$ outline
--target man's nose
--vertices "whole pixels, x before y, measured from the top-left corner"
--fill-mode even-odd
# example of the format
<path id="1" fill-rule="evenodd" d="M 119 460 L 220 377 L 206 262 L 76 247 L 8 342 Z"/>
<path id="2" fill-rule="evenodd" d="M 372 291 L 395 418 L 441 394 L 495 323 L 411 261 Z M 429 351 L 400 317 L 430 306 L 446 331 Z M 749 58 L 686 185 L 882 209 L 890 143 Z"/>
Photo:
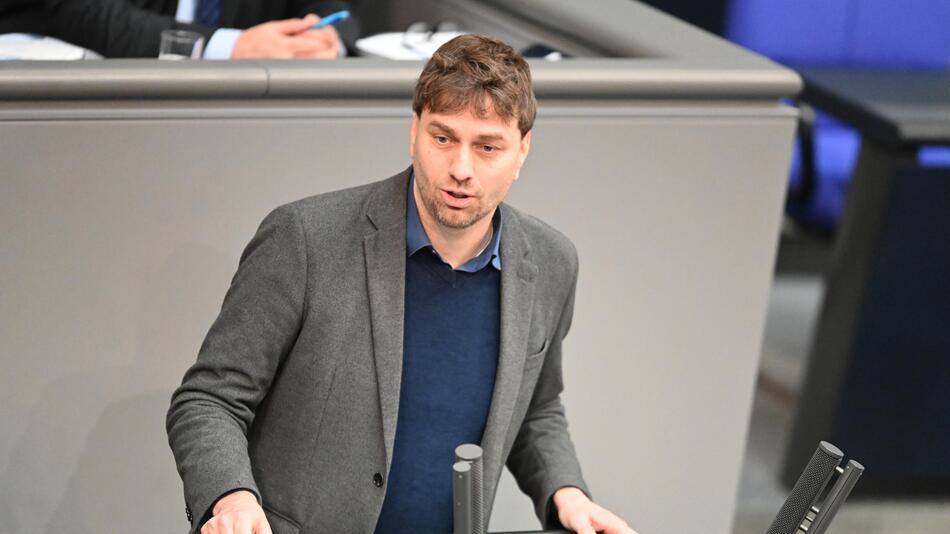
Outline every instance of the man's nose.
<path id="1" fill-rule="evenodd" d="M 461 182 L 466 181 L 472 178 L 474 173 L 473 164 L 473 156 L 471 148 L 467 147 L 461 147 L 455 154 L 450 166 L 450 173 L 454 179 Z"/>

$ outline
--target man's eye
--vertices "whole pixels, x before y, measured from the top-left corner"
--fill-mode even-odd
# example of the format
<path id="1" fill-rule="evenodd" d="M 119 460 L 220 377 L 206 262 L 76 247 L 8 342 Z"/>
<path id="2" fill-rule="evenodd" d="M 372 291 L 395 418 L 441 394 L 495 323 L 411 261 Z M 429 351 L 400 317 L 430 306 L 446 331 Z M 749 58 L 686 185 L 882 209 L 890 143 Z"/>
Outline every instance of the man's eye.
<path id="1" fill-rule="evenodd" d="M 483 151 L 489 153 L 493 152 L 497 150 L 497 148 L 491 145 L 483 145 L 483 148 L 482 146 Z"/>
<path id="2" fill-rule="evenodd" d="M 436 137 L 435 135 L 435 139 L 438 144 L 446 144 L 450 141 L 449 140 L 446 136 L 437 135 Z"/>

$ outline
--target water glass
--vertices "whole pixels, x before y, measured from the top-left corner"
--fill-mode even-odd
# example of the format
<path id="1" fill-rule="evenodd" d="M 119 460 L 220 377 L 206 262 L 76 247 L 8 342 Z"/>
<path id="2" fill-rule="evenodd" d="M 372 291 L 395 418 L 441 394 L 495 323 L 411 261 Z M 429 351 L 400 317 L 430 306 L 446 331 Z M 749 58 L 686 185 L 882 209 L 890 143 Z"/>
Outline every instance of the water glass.
<path id="1" fill-rule="evenodd" d="M 204 37 L 199 33 L 183 30 L 165 30 L 161 32 L 161 38 L 159 54 L 158 58 L 164 60 L 174 60 L 197 59 L 201 58 L 203 52 L 204 42 Z"/>

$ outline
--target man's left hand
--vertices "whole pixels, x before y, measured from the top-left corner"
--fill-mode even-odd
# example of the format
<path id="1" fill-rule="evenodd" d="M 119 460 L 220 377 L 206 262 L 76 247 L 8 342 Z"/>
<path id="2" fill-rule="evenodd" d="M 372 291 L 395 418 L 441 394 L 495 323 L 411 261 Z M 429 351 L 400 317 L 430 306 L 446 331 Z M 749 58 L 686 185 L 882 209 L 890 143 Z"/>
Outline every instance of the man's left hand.
<path id="1" fill-rule="evenodd" d="M 579 489 L 575 487 L 564 487 L 559 489 L 554 493 L 553 500 L 556 507 L 559 519 L 563 526 L 580 534 L 594 534 L 599 531 L 608 534 L 637 534 L 623 520 L 607 510 L 594 503 Z"/>

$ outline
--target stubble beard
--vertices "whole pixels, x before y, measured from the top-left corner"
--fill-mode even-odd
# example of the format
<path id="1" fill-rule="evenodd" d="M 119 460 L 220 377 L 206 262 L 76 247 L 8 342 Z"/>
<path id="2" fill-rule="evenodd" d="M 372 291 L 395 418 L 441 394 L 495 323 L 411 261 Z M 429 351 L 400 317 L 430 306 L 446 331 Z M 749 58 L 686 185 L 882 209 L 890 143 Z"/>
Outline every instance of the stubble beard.
<path id="1" fill-rule="evenodd" d="M 441 203 L 438 190 L 422 187 L 420 190 L 420 195 L 427 212 L 434 217 L 439 224 L 445 227 L 460 230 L 465 229 L 470 227 L 488 215 L 491 210 L 483 207 L 480 211 L 476 211 L 470 214 L 461 210 L 455 210 Z"/>

